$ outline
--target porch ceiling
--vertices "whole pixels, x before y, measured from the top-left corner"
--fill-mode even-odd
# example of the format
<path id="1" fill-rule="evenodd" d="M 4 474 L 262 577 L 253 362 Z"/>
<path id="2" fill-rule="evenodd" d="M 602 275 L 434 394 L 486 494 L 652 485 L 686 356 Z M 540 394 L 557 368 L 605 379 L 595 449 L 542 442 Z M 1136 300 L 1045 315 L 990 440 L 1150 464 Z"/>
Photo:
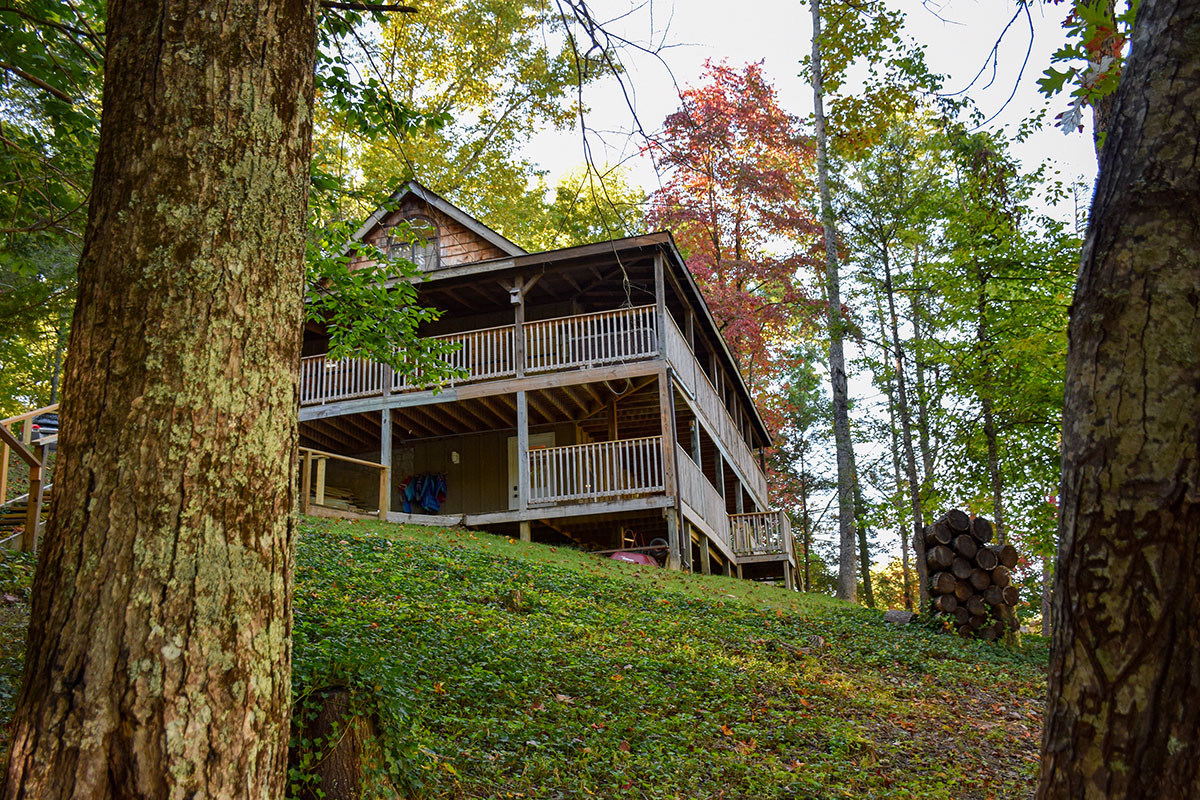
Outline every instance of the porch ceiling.
<path id="1" fill-rule="evenodd" d="M 656 379 L 636 378 L 629 380 L 558 386 L 527 393 L 530 426 L 575 422 L 594 440 L 608 440 L 609 404 L 616 400 L 618 437 L 624 439 L 662 434 Z M 516 398 L 512 393 L 418 406 L 391 409 L 394 441 L 432 439 L 516 428 Z M 363 453 L 379 447 L 381 414 L 377 411 L 359 413 L 300 422 L 301 445 L 343 454 Z"/>

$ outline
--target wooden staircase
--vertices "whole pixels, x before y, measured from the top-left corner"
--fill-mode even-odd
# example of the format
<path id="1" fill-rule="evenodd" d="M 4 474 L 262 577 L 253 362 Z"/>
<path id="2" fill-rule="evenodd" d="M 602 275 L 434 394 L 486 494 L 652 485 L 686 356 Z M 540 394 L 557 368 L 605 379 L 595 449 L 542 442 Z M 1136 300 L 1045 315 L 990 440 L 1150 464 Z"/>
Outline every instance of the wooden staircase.
<path id="1" fill-rule="evenodd" d="M 24 530 L 27 523 L 29 500 L 29 495 L 25 494 L 0 505 L 0 544 L 6 544 L 13 547 L 12 541 Z M 44 523 L 50 509 L 52 493 L 52 485 L 45 485 L 42 490 L 41 519 Z"/>

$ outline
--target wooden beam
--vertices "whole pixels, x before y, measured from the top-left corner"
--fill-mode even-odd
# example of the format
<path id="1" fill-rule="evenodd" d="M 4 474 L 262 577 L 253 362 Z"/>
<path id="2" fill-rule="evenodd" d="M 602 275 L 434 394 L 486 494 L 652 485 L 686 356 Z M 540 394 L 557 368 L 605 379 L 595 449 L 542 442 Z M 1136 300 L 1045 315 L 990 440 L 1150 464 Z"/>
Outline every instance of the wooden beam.
<path id="1" fill-rule="evenodd" d="M 302 470 L 301 485 L 300 513 L 305 514 L 309 514 L 311 487 L 312 482 L 311 467 L 312 456 L 311 452 L 304 452 L 301 457 Z"/>
<path id="2" fill-rule="evenodd" d="M 667 568 L 678 571 L 684 567 L 684 560 L 682 556 L 683 548 L 683 543 L 679 528 L 679 519 L 675 509 L 673 506 L 662 509 L 666 521 L 668 533 L 668 549 Z M 686 544 L 690 550 L 690 541 Z"/>
<path id="3" fill-rule="evenodd" d="M 523 518 L 528 509 L 530 487 L 529 483 L 530 477 L 528 460 L 529 442 L 529 429 L 527 399 L 526 391 L 519 391 L 516 396 L 517 410 L 517 449 L 518 471 L 518 508 Z"/>
<path id="4" fill-rule="evenodd" d="M 538 519 L 551 519 L 578 516 L 595 516 L 667 508 L 672 505 L 672 499 L 660 494 L 623 499 L 595 502 L 583 502 L 545 507 L 529 508 L 524 515 L 518 510 L 463 515 L 463 524 L 469 526 L 479 526 L 518 522 L 524 517 L 531 520 Z"/>
<path id="5" fill-rule="evenodd" d="M 701 536 L 700 547 L 702 573 L 705 575 L 711 575 L 712 571 L 711 564 L 711 559 L 709 542 L 707 536 Z"/>
<path id="6" fill-rule="evenodd" d="M 29 471 L 29 487 L 25 527 L 21 537 L 21 548 L 23 552 L 34 552 L 37 548 L 37 535 L 42 510 L 44 446 L 38 445 L 36 449 L 36 463 L 30 464 Z M 26 425 L 30 424 L 27 420 Z"/>

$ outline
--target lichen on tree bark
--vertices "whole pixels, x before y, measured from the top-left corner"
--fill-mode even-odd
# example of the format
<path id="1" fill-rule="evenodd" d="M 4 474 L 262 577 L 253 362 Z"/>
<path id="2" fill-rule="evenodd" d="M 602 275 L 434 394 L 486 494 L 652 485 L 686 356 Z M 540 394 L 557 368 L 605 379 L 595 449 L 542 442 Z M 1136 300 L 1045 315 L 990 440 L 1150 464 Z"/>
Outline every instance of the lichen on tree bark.
<path id="1" fill-rule="evenodd" d="M 282 794 L 288 735 L 291 587 L 298 358 L 313 86 L 315 3 L 299 0 L 264 6 L 233 0 L 194 5 L 116 0 L 109 7 L 102 130 L 67 364 L 55 500 L 35 581 L 28 659 L 13 727 L 5 796 L 10 798 L 199 797 L 274 797 Z"/>

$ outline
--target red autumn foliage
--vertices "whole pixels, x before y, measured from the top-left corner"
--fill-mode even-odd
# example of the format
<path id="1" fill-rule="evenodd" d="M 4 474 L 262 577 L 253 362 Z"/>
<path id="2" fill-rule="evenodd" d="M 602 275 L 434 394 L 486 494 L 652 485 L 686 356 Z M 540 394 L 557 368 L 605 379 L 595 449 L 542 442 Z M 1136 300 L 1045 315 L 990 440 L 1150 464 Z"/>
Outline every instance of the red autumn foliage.
<path id="1" fill-rule="evenodd" d="M 779 390 L 790 369 L 788 343 L 820 314 L 820 302 L 804 294 L 801 276 L 819 266 L 820 227 L 809 208 L 814 150 L 811 140 L 801 134 L 799 120 L 780 108 L 775 90 L 763 74 L 761 62 L 739 69 L 706 61 L 703 85 L 686 89 L 681 95 L 681 108 L 666 118 L 663 129 L 647 148 L 669 176 L 663 187 L 652 195 L 649 217 L 652 226 L 671 230 L 770 429 L 778 431 L 786 416 L 779 404 L 789 393 Z"/>

